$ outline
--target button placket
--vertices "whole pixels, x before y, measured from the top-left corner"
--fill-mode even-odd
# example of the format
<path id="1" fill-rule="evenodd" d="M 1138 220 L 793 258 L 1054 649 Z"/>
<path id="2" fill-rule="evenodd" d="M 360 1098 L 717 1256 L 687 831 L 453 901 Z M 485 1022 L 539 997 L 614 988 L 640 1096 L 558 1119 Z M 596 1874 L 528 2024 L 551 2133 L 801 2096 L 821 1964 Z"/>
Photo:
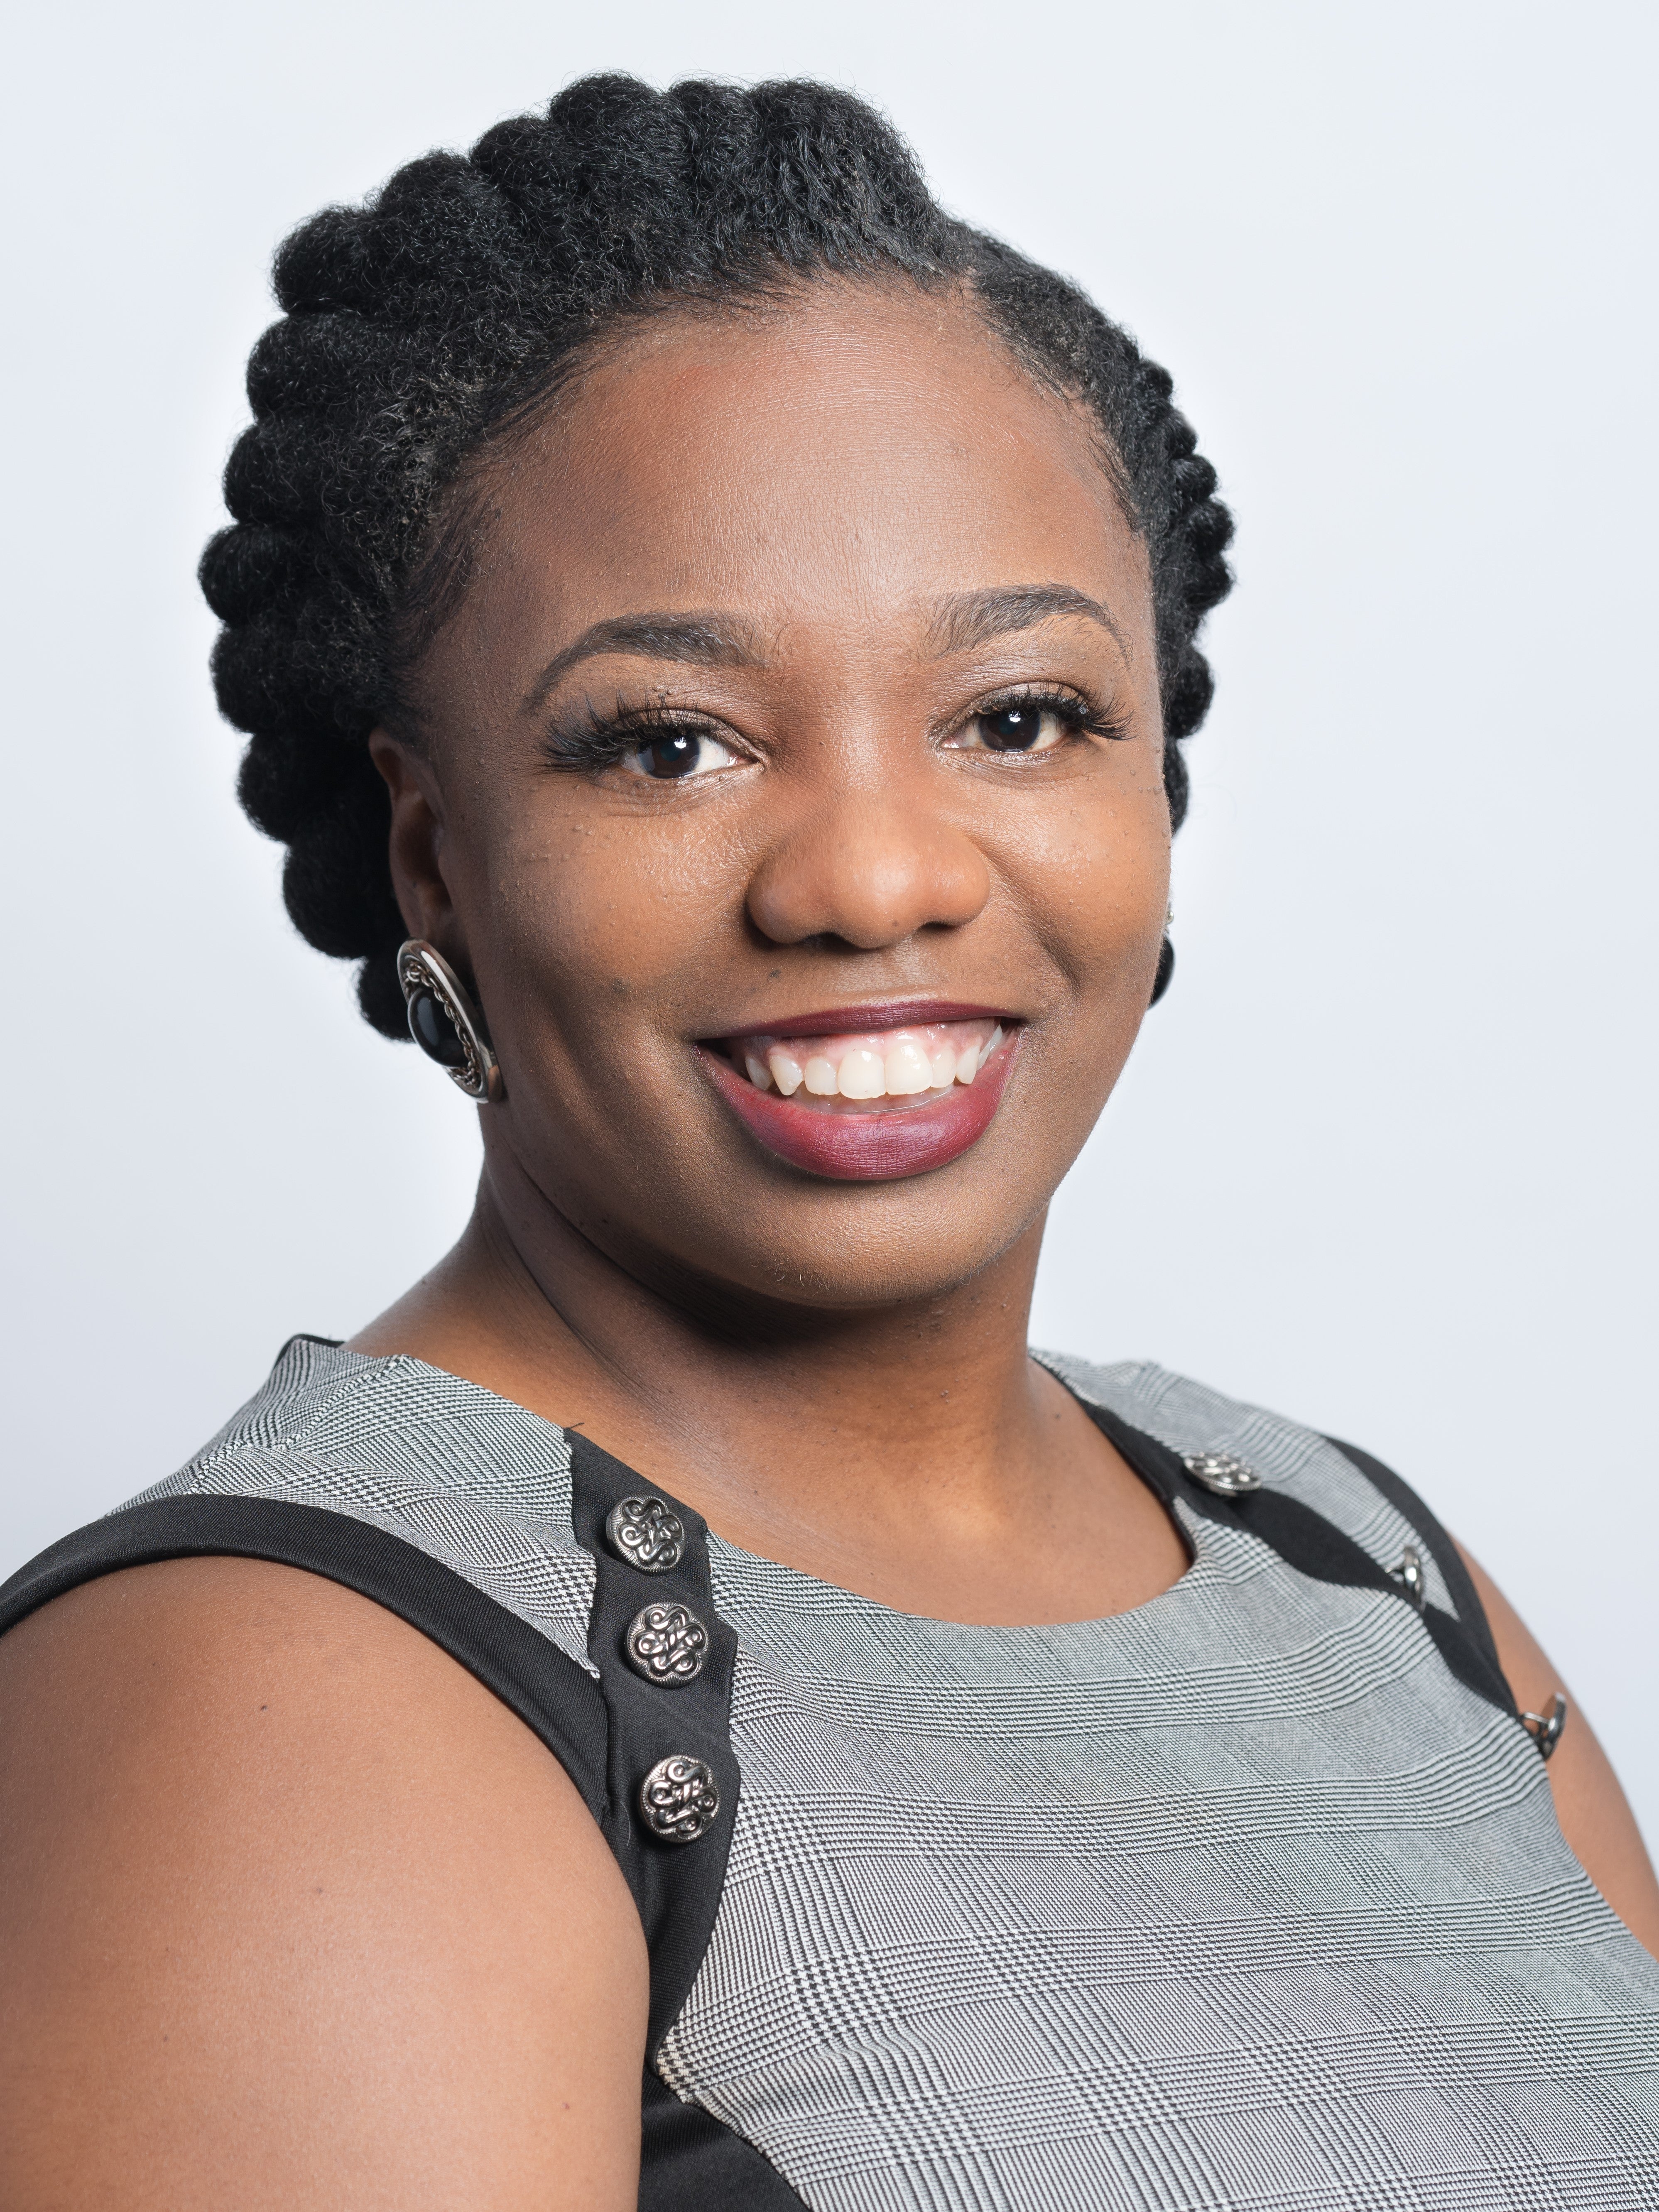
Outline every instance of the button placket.
<path id="1" fill-rule="evenodd" d="M 643 1777 L 637 1789 L 638 1812 L 647 1832 L 659 1841 L 676 1844 L 695 1842 L 707 1833 L 719 1817 L 721 1802 L 717 1777 L 708 1763 L 689 1753 L 676 1753 L 658 1760 Z M 634 1616 L 622 1638 L 623 1654 L 634 1671 L 656 1687 L 674 1688 L 690 1684 L 700 1675 L 712 1645 L 708 1626 L 687 1604 L 665 1599 L 647 1605 Z M 647 1493 L 623 1497 L 610 1510 L 604 1523 L 607 1547 L 623 1563 L 648 1576 L 665 1575 L 680 1567 L 685 1558 L 689 1536 L 684 1519 L 663 1498 Z"/>
<path id="2" fill-rule="evenodd" d="M 569 1437 L 572 1527 L 593 1569 L 586 1650 L 605 1709 L 604 1796 L 598 1817 L 636 1902 L 652 1964 L 647 2036 L 647 2070 L 690 1992 L 720 1911 L 744 1781 L 732 1740 L 731 1705 L 738 1656 L 736 1632 L 719 1609 L 711 1543 L 700 1515 L 579 1432 Z M 644 1670 L 628 1643 L 656 1606 L 666 1609 L 667 1620 L 645 1624 L 666 1638 L 661 1650 L 646 1649 Z M 694 1622 L 700 1633 L 695 1675 L 678 1648 Z"/>

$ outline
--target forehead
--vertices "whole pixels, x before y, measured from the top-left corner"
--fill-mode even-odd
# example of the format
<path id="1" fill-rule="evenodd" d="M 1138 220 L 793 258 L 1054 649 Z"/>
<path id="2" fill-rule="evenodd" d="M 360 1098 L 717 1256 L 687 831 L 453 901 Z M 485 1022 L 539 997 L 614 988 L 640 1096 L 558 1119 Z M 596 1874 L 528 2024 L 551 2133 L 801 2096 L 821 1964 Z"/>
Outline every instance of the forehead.
<path id="1" fill-rule="evenodd" d="M 1146 562 L 1102 463 L 1097 427 L 1084 405 L 1044 389 L 958 298 L 902 288 L 818 285 L 784 305 L 720 314 L 665 314 L 607 348 L 489 471 L 489 524 L 478 550 L 475 612 L 486 625 L 574 630 L 633 607 L 737 606 L 769 626 L 861 621 L 885 629 L 941 598 L 990 586 L 1066 583 L 1112 604 L 1129 628 L 1147 618 Z"/>

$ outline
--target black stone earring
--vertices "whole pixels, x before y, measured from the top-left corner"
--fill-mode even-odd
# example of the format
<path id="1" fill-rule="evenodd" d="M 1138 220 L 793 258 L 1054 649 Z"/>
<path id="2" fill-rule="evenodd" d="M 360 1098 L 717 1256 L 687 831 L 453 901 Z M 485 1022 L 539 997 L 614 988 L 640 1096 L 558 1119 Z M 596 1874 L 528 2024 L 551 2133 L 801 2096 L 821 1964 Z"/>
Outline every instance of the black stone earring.
<path id="1" fill-rule="evenodd" d="M 1156 1006 L 1167 991 L 1174 972 L 1176 959 L 1174 947 L 1169 936 L 1165 935 L 1162 942 L 1149 1006 Z"/>
<path id="2" fill-rule="evenodd" d="M 445 1068 L 459 1089 L 477 1103 L 500 1103 L 506 1096 L 501 1071 L 479 1015 L 463 984 L 434 946 L 423 940 L 410 939 L 400 946 L 397 963 L 398 978 L 404 997 L 410 1035 L 425 1054 Z"/>

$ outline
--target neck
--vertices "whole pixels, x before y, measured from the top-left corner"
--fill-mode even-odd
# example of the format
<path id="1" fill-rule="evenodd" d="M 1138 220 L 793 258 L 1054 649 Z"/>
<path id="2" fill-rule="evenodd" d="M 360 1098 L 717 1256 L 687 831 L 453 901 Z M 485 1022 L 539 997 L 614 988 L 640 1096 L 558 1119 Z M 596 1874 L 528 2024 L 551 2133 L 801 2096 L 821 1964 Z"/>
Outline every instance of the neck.
<path id="1" fill-rule="evenodd" d="M 411 1352 L 585 1435 L 696 1511 L 731 1542 L 888 1601 L 966 1620 L 1064 1618 L 1107 1607 L 1047 1585 L 1058 1530 L 1077 1510 L 1079 1485 L 1088 1492 L 1085 1519 L 1097 1515 L 1103 1465 L 1119 1462 L 1061 1388 L 1029 1360 L 1024 1339 L 1042 1225 L 1040 1221 L 969 1281 L 924 1303 L 848 1312 L 736 1297 L 696 1281 L 647 1285 L 523 1182 L 521 1170 L 496 1157 L 487 1163 L 472 1221 L 453 1253 L 351 1344 L 364 1353 Z M 1024 1557 L 1037 1566 L 1036 1587 L 1018 1571 Z"/>

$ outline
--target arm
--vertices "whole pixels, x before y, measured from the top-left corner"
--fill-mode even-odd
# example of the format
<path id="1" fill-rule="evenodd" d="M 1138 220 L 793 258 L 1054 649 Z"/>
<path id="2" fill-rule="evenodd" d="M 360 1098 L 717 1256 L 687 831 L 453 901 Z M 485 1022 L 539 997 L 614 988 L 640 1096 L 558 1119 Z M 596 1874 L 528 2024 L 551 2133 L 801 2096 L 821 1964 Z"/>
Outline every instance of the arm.
<path id="1" fill-rule="evenodd" d="M 1659 1886 L 1632 1814 L 1611 1765 L 1580 1708 L 1571 1704 L 1566 1726 L 1547 1768 L 1558 1817 L 1566 1842 L 1608 1905 L 1650 1952 L 1659 1957 Z M 1487 1613 L 1504 1674 L 1522 1711 L 1547 1713 L 1562 1678 L 1503 1594 L 1462 1545 L 1458 1546 Z"/>
<path id="2" fill-rule="evenodd" d="M 544 1747 L 483 1687 L 416 1632 L 354 1592 L 284 1566 L 214 1559 L 143 1567 L 85 1586 L 42 1609 L 0 1643 L 0 2201 L 15 2212 L 73 2212 L 118 2203 L 133 2212 L 322 2212 L 342 2204 L 404 2212 L 631 2212 L 636 2199 L 648 1964 L 628 1887 L 574 1787 Z"/>

